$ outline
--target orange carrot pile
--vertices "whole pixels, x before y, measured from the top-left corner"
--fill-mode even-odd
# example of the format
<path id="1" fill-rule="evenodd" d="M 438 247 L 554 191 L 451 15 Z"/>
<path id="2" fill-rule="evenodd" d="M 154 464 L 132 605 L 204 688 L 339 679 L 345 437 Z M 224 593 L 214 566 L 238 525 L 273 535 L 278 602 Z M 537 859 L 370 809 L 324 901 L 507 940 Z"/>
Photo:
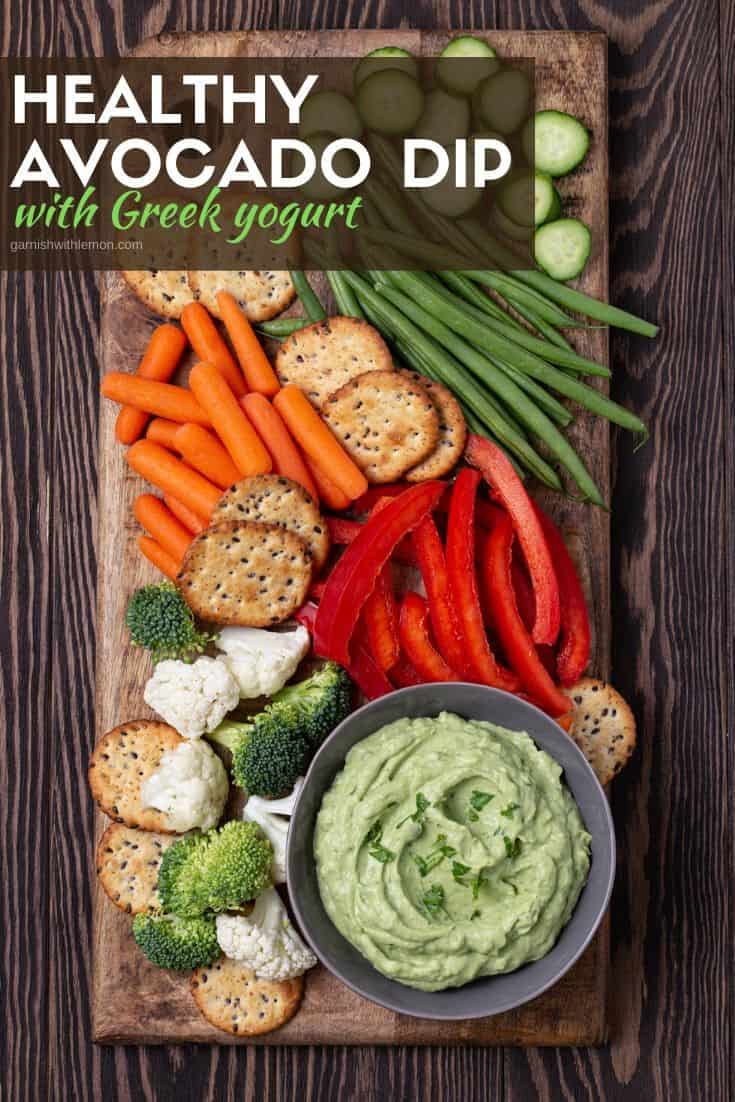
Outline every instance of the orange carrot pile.
<path id="1" fill-rule="evenodd" d="M 248 386 L 251 390 L 270 397 L 278 393 L 280 383 L 248 319 L 232 295 L 226 292 L 219 292 L 216 297 L 219 310 Z M 202 360 L 210 357 L 201 355 Z M 200 355 L 195 345 L 195 352 Z"/>
<path id="2" fill-rule="evenodd" d="M 181 319 L 182 326 L 197 357 L 201 360 L 213 364 L 222 375 L 235 395 L 239 397 L 246 393 L 246 386 L 242 373 L 205 307 L 195 301 L 186 305 L 182 310 Z"/>
<path id="3" fill-rule="evenodd" d="M 137 375 L 141 378 L 165 383 L 171 379 L 186 348 L 186 339 L 181 330 L 170 324 L 165 324 L 160 326 L 153 332 L 145 353 L 137 369 Z M 124 445 L 130 445 L 141 436 L 148 420 L 148 414 L 132 406 L 123 406 L 118 415 L 115 430 L 117 440 Z"/>
<path id="4" fill-rule="evenodd" d="M 206 308 L 199 303 L 189 303 L 182 312 L 182 329 L 167 323 L 156 328 L 135 374 L 111 372 L 102 381 L 101 394 L 122 406 L 115 427 L 116 439 L 129 447 L 126 458 L 131 468 L 162 493 L 163 501 L 151 494 L 140 494 L 133 511 L 145 532 L 138 541 L 141 552 L 169 578 L 175 578 L 189 542 L 206 528 L 221 492 L 242 478 L 273 471 L 302 485 L 315 501 L 335 511 L 343 510 L 367 491 L 367 481 L 300 388 L 290 385 L 283 389 L 247 317 L 232 294 L 218 292 L 218 309 L 235 353 L 234 357 Z M 172 379 L 189 343 L 200 361 L 192 369 L 187 385 L 177 385 Z"/>

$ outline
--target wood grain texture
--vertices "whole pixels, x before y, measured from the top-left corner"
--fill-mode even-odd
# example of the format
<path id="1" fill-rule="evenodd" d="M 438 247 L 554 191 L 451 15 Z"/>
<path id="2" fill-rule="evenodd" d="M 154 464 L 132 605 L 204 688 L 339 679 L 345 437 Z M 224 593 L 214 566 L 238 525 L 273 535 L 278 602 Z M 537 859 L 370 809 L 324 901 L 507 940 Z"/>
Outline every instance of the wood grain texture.
<path id="1" fill-rule="evenodd" d="M 320 966 L 307 977 L 305 998 L 299 1013 L 281 1031 L 256 1039 L 259 1044 L 367 1043 L 386 1044 L 595 1044 L 605 1039 L 609 930 L 606 923 L 590 949 L 561 982 L 532 1004 L 498 1017 L 453 1024 L 415 1020 L 378 1008 L 355 995 Z M 100 579 L 116 579 L 98 586 L 96 728 L 98 737 L 113 726 L 146 713 L 141 691 L 149 672 L 149 661 L 137 648 L 130 648 L 124 622 L 125 607 L 134 589 L 157 574 L 137 553 L 132 503 L 143 484 L 131 474 L 113 437 L 117 408 L 103 402 L 99 422 L 99 516 L 97 556 Z M 220 1033 L 203 1020 L 191 999 L 187 977 L 175 976 L 149 965 L 132 942 L 129 919 L 113 907 L 98 885 L 94 899 L 93 1037 L 102 1042 L 184 1042 L 253 1044 L 249 1039 Z M 584 276 L 584 289 L 604 298 L 608 295 L 606 45 L 602 35 L 512 32 L 494 34 L 494 43 L 504 56 L 536 58 L 536 86 L 540 104 L 554 103 L 582 118 L 598 139 L 565 198 L 570 210 L 582 208 L 597 230 L 595 250 Z M 163 34 L 136 49 L 137 55 L 171 57 L 218 56 L 360 56 L 389 40 L 419 55 L 436 56 L 447 42 L 446 33 L 411 31 L 347 31 L 336 32 L 247 32 L 228 34 Z M 588 587 L 594 639 L 591 669 L 604 676 L 609 672 L 610 632 L 609 597 L 609 525 L 606 513 L 549 496 L 548 504 L 571 538 Z M 158 319 L 141 305 L 118 274 L 103 280 L 100 370 L 134 371 Z M 609 484 L 608 425 L 580 415 L 573 430 L 576 444 L 605 495 Z M 576 335 L 579 351 L 599 361 L 607 360 L 607 331 L 597 329 Z M 313 277 L 321 298 L 329 302 L 326 279 Z M 98 835 L 107 821 L 97 816 Z"/>
<path id="2" fill-rule="evenodd" d="M 562 1052 L 458 1048 L 281 1049 L 101 1048 L 91 1045 L 89 989 L 91 809 L 78 777 L 93 731 L 92 687 L 94 539 L 89 515 L 66 508 L 64 498 L 94 503 L 95 452 L 79 453 L 74 434 L 93 434 L 96 402 L 97 293 L 93 277 L 2 280 L 2 485 L 11 494 L 1 515 L 3 785 L 2 830 L 3 1025 L 0 1091 L 15 1102 L 44 1100 L 302 1102 L 439 1099 L 443 1102 L 541 1098 L 644 1102 L 728 1099 L 735 1071 L 732 911 L 735 870 L 732 739 L 728 773 L 727 727 L 733 716 L 734 555 L 733 366 L 735 362 L 733 245 L 733 6 L 729 0 L 643 5 L 637 0 L 470 0 L 404 5 L 379 2 L 242 3 L 225 0 L 45 0 L 1 9 L 3 54 L 115 54 L 164 29 L 230 30 L 234 27 L 433 26 L 565 28 L 601 30 L 610 36 L 613 301 L 664 322 L 664 344 L 612 335 L 616 395 L 632 400 L 652 417 L 653 440 L 637 454 L 622 439 L 617 453 L 613 523 L 614 676 L 622 691 L 634 695 L 641 726 L 641 750 L 615 789 L 621 868 L 614 902 L 612 1035 L 609 1049 Z M 71 524 L 63 556 L 38 553 L 63 521 Z M 54 775 L 55 868 L 50 870 L 47 790 Z M 63 482 L 52 478 L 52 438 L 65 471 Z M 53 591 L 53 696 L 49 688 Z"/>

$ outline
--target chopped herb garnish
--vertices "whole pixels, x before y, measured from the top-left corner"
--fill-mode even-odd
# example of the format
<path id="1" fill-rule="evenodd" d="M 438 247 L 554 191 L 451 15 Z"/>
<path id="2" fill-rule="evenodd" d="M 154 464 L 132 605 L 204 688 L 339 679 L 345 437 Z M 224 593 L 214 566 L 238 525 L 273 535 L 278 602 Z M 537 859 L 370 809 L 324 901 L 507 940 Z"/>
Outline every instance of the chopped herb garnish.
<path id="1" fill-rule="evenodd" d="M 395 853 L 391 851 L 381 844 L 382 834 L 382 824 L 378 819 L 371 827 L 367 833 L 364 840 L 364 844 L 368 846 L 368 855 L 381 863 L 388 863 L 396 857 Z"/>
<path id="2" fill-rule="evenodd" d="M 469 801 L 470 807 L 468 814 L 468 819 L 473 822 L 478 820 L 479 814 L 495 796 L 484 791 L 473 790 Z"/>
<path id="3" fill-rule="evenodd" d="M 454 880 L 462 884 L 462 879 L 467 873 L 471 871 L 471 867 L 458 861 L 454 861 L 452 864 L 452 873 Z"/>
<path id="4" fill-rule="evenodd" d="M 514 858 L 520 855 L 522 848 L 521 838 L 517 837 L 512 840 L 508 835 L 504 835 L 503 838 L 505 846 L 507 858 Z"/>
<path id="5" fill-rule="evenodd" d="M 397 830 L 408 821 L 412 821 L 418 823 L 422 821 L 426 810 L 431 806 L 431 802 L 425 797 L 423 793 L 419 792 L 415 796 L 416 804 L 416 811 L 399 822 L 396 826 Z"/>
<path id="6" fill-rule="evenodd" d="M 419 871 L 420 876 L 424 877 L 445 859 L 454 856 L 456 849 L 451 846 L 446 844 L 446 834 L 439 834 L 435 842 L 435 848 L 425 856 L 414 854 L 413 859 Z"/>
<path id="7" fill-rule="evenodd" d="M 481 912 L 478 909 L 474 910 L 470 917 L 470 921 L 474 921 L 477 918 L 481 916 Z"/>
<path id="8" fill-rule="evenodd" d="M 508 879 L 501 877 L 500 881 L 511 888 L 513 891 L 514 895 L 518 895 L 518 888 L 516 884 L 512 881 Z"/>
<path id="9" fill-rule="evenodd" d="M 444 888 L 438 884 L 433 884 L 424 894 L 422 898 L 422 902 L 426 910 L 430 916 L 434 916 L 438 914 L 443 910 L 446 914 Z"/>
<path id="10" fill-rule="evenodd" d="M 471 880 L 472 896 L 475 901 L 479 896 L 480 888 L 484 881 L 482 870 Z"/>
<path id="11" fill-rule="evenodd" d="M 500 815 L 509 819 L 513 814 L 520 806 L 517 802 L 510 802 L 507 806 L 500 811 Z"/>

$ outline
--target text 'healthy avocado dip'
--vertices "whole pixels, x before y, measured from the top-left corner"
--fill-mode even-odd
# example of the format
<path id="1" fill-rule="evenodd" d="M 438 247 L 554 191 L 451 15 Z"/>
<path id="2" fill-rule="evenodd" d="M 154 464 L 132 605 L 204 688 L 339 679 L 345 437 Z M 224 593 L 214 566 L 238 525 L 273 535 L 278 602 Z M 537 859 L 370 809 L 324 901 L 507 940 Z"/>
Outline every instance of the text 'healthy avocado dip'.
<path id="1" fill-rule="evenodd" d="M 406 985 L 429 991 L 460 986 L 476 978 L 513 970 L 548 953 L 571 916 L 589 871 L 589 838 L 574 800 L 561 780 L 561 767 L 527 735 L 442 712 L 437 718 L 402 719 L 387 726 L 352 747 L 343 769 L 324 796 L 316 824 L 314 847 L 321 895 L 328 914 L 343 935 L 381 972 Z"/>

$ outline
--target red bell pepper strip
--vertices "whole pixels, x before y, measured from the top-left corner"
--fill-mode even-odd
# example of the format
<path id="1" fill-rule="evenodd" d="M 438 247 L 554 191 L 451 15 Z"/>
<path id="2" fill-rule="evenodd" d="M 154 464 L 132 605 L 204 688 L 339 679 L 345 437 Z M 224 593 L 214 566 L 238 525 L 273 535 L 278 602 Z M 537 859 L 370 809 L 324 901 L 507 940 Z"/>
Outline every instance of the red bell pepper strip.
<path id="1" fill-rule="evenodd" d="M 559 586 L 561 607 L 561 623 L 560 644 L 556 661 L 557 676 L 562 684 L 568 686 L 573 684 L 583 675 L 590 658 L 591 631 L 585 596 L 574 564 L 561 534 L 554 523 L 539 507 L 535 508 L 542 526 L 543 532 L 552 555 Z"/>
<path id="2" fill-rule="evenodd" d="M 397 662 L 400 652 L 400 646 L 398 630 L 398 612 L 393 588 L 389 561 L 383 568 L 378 576 L 375 587 L 365 602 L 362 615 L 368 637 L 370 651 L 375 662 L 381 670 L 387 671 Z"/>
<path id="3" fill-rule="evenodd" d="M 474 470 L 464 469 L 457 476 L 452 493 L 447 530 L 446 559 L 454 605 L 462 633 L 467 663 L 473 672 L 473 677 L 481 683 L 513 691 L 519 687 L 518 679 L 498 665 L 490 648 L 484 626 L 479 597 L 475 564 L 475 543 L 474 510 L 480 475 Z"/>
<path id="4" fill-rule="evenodd" d="M 352 503 L 351 508 L 354 512 L 361 513 L 370 512 L 378 501 L 384 498 L 393 498 L 408 489 L 411 483 L 403 482 L 396 482 L 377 485 L 371 487 L 357 499 Z"/>
<path id="5" fill-rule="evenodd" d="M 397 687 L 401 688 L 424 684 L 424 680 L 406 657 L 401 655 L 398 661 L 389 672 L 390 679 Z"/>
<path id="6" fill-rule="evenodd" d="M 317 613 L 318 609 L 318 605 L 312 600 L 307 600 L 294 615 L 294 619 L 300 624 L 307 629 L 312 636 Z"/>
<path id="7" fill-rule="evenodd" d="M 317 614 L 314 635 L 316 653 L 349 666 L 349 645 L 360 613 L 367 598 L 374 588 L 378 575 L 397 545 L 407 534 L 411 533 L 432 510 L 443 490 L 443 483 L 429 480 L 404 491 L 377 514 L 370 517 L 352 543 L 348 546 L 330 574 Z"/>
<path id="8" fill-rule="evenodd" d="M 346 666 L 347 672 L 368 700 L 376 699 L 394 691 L 394 687 L 385 674 L 377 665 L 373 657 L 361 639 L 355 639 L 352 646 L 353 654 L 352 660 Z"/>
<path id="9" fill-rule="evenodd" d="M 409 661 L 418 673 L 425 681 L 435 682 L 460 681 L 458 673 L 447 664 L 444 659 L 434 647 L 430 639 L 428 629 L 428 610 L 426 602 L 419 594 L 409 591 L 402 600 L 399 619 L 399 627 L 401 647 Z"/>
<path id="10" fill-rule="evenodd" d="M 459 673 L 470 674 L 461 640 L 459 623 L 453 600 L 444 551 L 433 517 L 427 516 L 418 527 L 412 537 L 416 556 L 426 592 L 431 626 L 440 651 L 447 664 Z"/>
<path id="11" fill-rule="evenodd" d="M 361 530 L 364 525 L 360 521 L 328 516 L 326 520 L 328 530 L 331 542 L 337 545 L 345 545 L 351 543 Z"/>
<path id="12" fill-rule="evenodd" d="M 532 639 L 525 627 L 517 609 L 511 573 L 511 568 L 514 533 L 511 519 L 507 515 L 493 530 L 487 538 L 487 547 L 483 563 L 486 591 L 491 605 L 493 624 L 510 665 L 520 677 L 524 687 L 536 702 L 554 717 L 569 711 L 569 700 L 554 683 L 538 655 Z"/>
<path id="13" fill-rule="evenodd" d="M 532 582 L 536 606 L 532 636 L 535 643 L 555 644 L 560 628 L 560 603 L 559 588 L 552 558 L 540 521 L 533 504 L 508 458 L 501 449 L 490 441 L 470 433 L 465 450 L 465 457 L 468 463 L 478 468 L 511 517 L 515 531 L 522 549 Z"/>

